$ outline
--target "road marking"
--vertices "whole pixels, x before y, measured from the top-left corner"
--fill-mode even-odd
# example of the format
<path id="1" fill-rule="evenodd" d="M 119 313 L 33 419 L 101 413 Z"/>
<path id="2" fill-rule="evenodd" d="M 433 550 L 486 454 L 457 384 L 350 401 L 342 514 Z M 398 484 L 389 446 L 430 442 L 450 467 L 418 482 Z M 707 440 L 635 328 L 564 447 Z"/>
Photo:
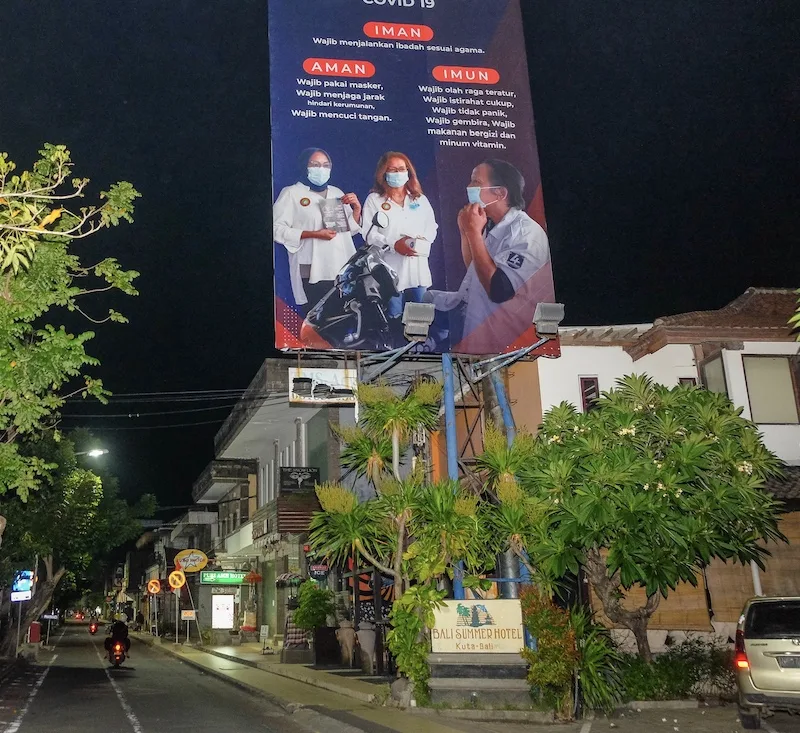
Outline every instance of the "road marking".
<path id="1" fill-rule="evenodd" d="M 768 731 L 768 733 L 777 733 L 779 732 L 766 721 L 762 719 L 762 727 Z"/>
<path id="2" fill-rule="evenodd" d="M 592 722 L 594 722 L 590 720 L 586 722 L 585 722 L 581 728 L 579 733 L 589 733 L 592 727 Z"/>
<path id="3" fill-rule="evenodd" d="M 121 689 L 111 675 L 103 657 L 99 653 L 97 647 L 93 642 L 93 647 L 102 665 L 106 675 L 134 732 L 135 733 L 144 733 L 143 729 L 139 721 L 132 708 L 127 701 Z M 7 733 L 14 733 L 10 731 Z"/>
<path id="4" fill-rule="evenodd" d="M 22 723 L 23 718 L 27 713 L 35 697 L 42 685 L 57 655 L 55 655 L 48 666 L 47 665 L 39 676 L 32 689 L 23 707 L 17 716 L 4 733 L 17 733 Z"/>

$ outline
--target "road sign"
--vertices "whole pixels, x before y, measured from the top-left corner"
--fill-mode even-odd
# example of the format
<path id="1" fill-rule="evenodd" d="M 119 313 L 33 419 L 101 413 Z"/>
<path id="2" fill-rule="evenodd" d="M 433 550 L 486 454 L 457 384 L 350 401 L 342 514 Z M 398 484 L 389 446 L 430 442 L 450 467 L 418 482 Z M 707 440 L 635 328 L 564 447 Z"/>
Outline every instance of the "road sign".
<path id="1" fill-rule="evenodd" d="M 196 610 L 181 610 L 181 620 L 187 621 L 191 621 L 196 620 Z"/>
<path id="2" fill-rule="evenodd" d="M 241 571 L 202 571 L 200 574 L 200 580 L 201 584 L 222 585 L 239 585 L 243 584 L 244 580 L 248 573 Z"/>
<path id="3" fill-rule="evenodd" d="M 169 574 L 168 580 L 170 587 L 176 590 L 180 589 L 185 585 L 186 581 L 186 576 L 182 570 L 176 570 Z"/>
<path id="4" fill-rule="evenodd" d="M 153 579 L 147 582 L 147 589 L 150 594 L 156 594 L 160 593 L 161 589 L 161 585 L 159 579 Z"/>
<path id="5" fill-rule="evenodd" d="M 58 614 L 43 614 L 41 617 L 42 620 L 49 621 L 57 621 L 60 619 L 59 618 Z"/>
<path id="6" fill-rule="evenodd" d="M 175 558 L 176 568 L 182 569 L 186 573 L 198 572 L 205 568 L 208 562 L 208 557 L 201 551 L 197 549 L 186 549 L 178 553 Z"/>

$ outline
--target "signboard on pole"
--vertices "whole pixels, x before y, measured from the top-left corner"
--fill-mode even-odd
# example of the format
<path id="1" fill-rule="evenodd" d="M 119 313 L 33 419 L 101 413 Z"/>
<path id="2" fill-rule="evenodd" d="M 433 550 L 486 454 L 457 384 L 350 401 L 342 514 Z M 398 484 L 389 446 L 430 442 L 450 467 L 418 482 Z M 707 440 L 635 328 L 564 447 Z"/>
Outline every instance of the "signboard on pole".
<path id="1" fill-rule="evenodd" d="M 404 310 L 410 303 L 432 303 L 436 313 L 407 313 L 409 319 L 433 317 L 424 350 L 432 353 L 497 354 L 530 345 L 537 341 L 532 322 L 536 304 L 555 300 L 519 0 L 406 0 L 385 3 L 362 0 L 269 0 L 269 17 L 276 347 L 286 350 L 384 351 L 406 346 Z"/>
<path id="2" fill-rule="evenodd" d="M 178 590 L 184 586 L 186 582 L 186 577 L 182 570 L 176 570 L 169 574 L 168 582 L 170 586 L 174 590 Z"/>
<path id="3" fill-rule="evenodd" d="M 34 578 L 35 574 L 33 570 L 21 570 L 16 572 L 12 582 L 11 597 L 11 602 L 19 602 L 31 600 L 33 592 Z"/>
<path id="4" fill-rule="evenodd" d="M 196 620 L 196 612 L 193 608 L 189 610 L 181 610 L 181 620 L 186 621 L 191 621 Z"/>

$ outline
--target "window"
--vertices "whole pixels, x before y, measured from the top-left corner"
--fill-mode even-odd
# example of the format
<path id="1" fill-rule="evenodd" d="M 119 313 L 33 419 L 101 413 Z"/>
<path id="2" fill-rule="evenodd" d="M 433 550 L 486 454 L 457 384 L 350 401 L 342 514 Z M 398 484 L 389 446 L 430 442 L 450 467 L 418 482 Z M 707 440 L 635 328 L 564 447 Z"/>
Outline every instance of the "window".
<path id="1" fill-rule="evenodd" d="M 762 424 L 796 424 L 800 421 L 798 415 L 798 401 L 795 386 L 795 378 L 792 372 L 793 365 L 788 357 L 774 356 L 742 356 L 752 419 L 754 422 Z"/>
<path id="2" fill-rule="evenodd" d="M 697 382 L 696 378 L 692 377 L 680 377 L 678 381 L 681 386 L 696 386 Z"/>
<path id="3" fill-rule="evenodd" d="M 710 391 L 728 395 L 728 392 L 724 368 L 721 355 L 705 362 L 701 368 L 703 383 L 706 389 Z"/>
<path id="4" fill-rule="evenodd" d="M 594 408 L 600 396 L 599 381 L 597 377 L 580 377 L 580 386 L 583 412 L 588 412 Z"/>

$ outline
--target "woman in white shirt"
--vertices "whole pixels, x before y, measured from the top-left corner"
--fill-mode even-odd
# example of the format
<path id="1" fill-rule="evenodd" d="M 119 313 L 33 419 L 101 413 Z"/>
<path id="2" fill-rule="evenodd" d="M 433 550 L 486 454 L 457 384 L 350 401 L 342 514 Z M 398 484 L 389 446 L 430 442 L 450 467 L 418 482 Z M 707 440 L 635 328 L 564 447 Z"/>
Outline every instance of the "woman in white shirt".
<path id="1" fill-rule="evenodd" d="M 318 148 L 307 148 L 299 155 L 297 183 L 282 189 L 273 207 L 273 240 L 283 245 L 289 253 L 289 274 L 295 303 L 309 310 L 333 287 L 333 282 L 340 269 L 355 252 L 355 248 L 352 235 L 360 231 L 361 205 L 355 193 L 345 193 L 340 189 L 329 184 L 333 162 L 327 152 Z M 324 226 L 322 203 L 338 199 L 344 205 L 347 231 L 338 231 Z"/>
<path id="2" fill-rule="evenodd" d="M 428 259 L 438 228 L 430 202 L 424 194 L 413 165 L 405 154 L 391 151 L 384 154 L 378 162 L 372 191 L 365 201 L 363 218 L 365 238 L 368 244 L 380 246 L 384 251 L 384 260 L 397 273 L 399 295 L 390 302 L 387 315 L 399 346 L 404 342 L 400 320 L 406 302 L 422 302 L 424 294 L 432 282 Z M 389 220 L 389 226 L 382 229 L 374 227 L 369 231 L 373 217 L 378 210 L 385 212 Z"/>

